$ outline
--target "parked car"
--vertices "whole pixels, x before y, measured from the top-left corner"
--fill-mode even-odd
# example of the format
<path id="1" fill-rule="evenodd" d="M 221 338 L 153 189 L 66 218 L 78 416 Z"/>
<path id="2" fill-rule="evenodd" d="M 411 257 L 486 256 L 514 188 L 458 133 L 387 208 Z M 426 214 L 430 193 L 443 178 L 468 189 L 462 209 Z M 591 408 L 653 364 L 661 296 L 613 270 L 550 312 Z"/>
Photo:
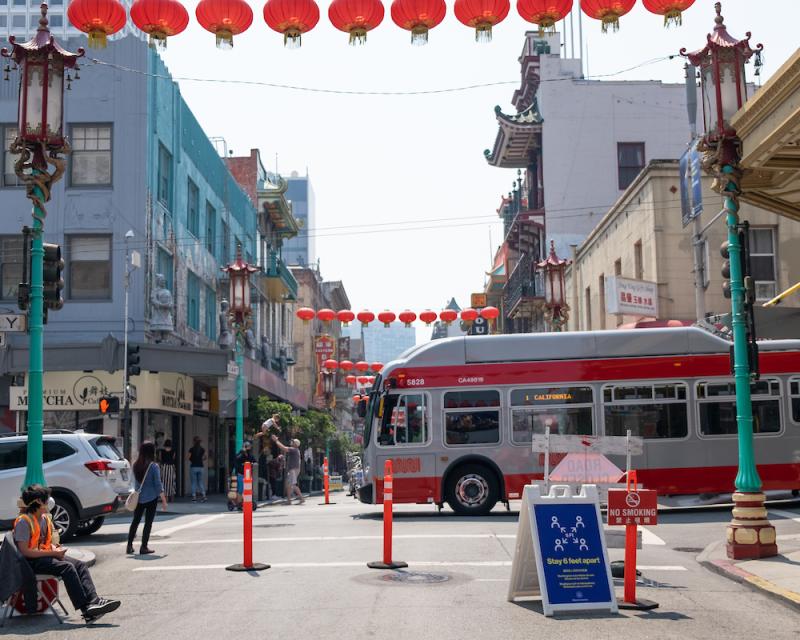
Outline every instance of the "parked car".
<path id="1" fill-rule="evenodd" d="M 43 437 L 43 465 L 46 482 L 51 489 L 56 505 L 52 513 L 54 523 L 63 540 L 75 535 L 86 535 L 96 532 L 102 525 L 107 514 L 112 513 L 124 502 L 131 490 L 131 467 L 117 449 L 111 437 L 77 431 L 46 431 Z M 0 526 L 9 528 L 18 514 L 17 502 L 26 474 L 27 434 L 8 434 L 0 438 Z"/>

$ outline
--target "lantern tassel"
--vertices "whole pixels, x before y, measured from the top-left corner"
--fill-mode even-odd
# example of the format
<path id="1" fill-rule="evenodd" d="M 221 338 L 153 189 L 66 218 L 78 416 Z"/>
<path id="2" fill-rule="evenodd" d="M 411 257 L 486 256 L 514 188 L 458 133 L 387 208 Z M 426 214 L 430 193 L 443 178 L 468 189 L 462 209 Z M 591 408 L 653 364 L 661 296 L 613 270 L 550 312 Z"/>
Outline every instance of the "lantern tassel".
<path id="1" fill-rule="evenodd" d="M 353 28 L 349 33 L 349 44 L 352 46 L 358 46 L 366 44 L 367 38 L 367 29 L 363 28 Z"/>
<path id="2" fill-rule="evenodd" d="M 672 26 L 682 26 L 682 14 L 681 10 L 677 9 L 673 9 L 664 14 L 664 24 L 665 28 L 669 28 Z"/>
<path id="3" fill-rule="evenodd" d="M 542 17 L 538 25 L 539 27 L 539 36 L 543 37 L 547 34 L 552 35 L 556 33 L 555 19 L 551 17 Z"/>
<path id="4" fill-rule="evenodd" d="M 414 26 L 411 30 L 411 44 L 414 46 L 425 46 L 428 42 L 428 34 L 429 30 L 427 26 L 421 24 Z"/>
<path id="5" fill-rule="evenodd" d="M 107 35 L 105 31 L 101 30 L 92 30 L 87 33 L 88 41 L 88 45 L 90 48 L 101 49 L 107 47 Z"/>
<path id="6" fill-rule="evenodd" d="M 476 25 L 475 30 L 475 38 L 476 42 L 484 44 L 492 42 L 492 24 L 485 22 Z"/>
<path id="7" fill-rule="evenodd" d="M 161 31 L 152 31 L 149 35 L 148 44 L 150 48 L 160 50 L 166 49 L 167 45 L 167 34 Z"/>
<path id="8" fill-rule="evenodd" d="M 602 16 L 602 25 L 601 30 L 603 34 L 608 33 L 609 30 L 616 32 L 619 30 L 619 16 L 615 13 L 610 13 Z"/>
<path id="9" fill-rule="evenodd" d="M 231 50 L 233 47 L 233 35 L 231 31 L 227 29 L 221 29 L 216 32 L 216 46 L 221 50 Z"/>
<path id="10" fill-rule="evenodd" d="M 291 28 L 284 31 L 284 46 L 289 49 L 297 49 L 301 47 L 301 39 L 302 33 L 297 29 Z"/>

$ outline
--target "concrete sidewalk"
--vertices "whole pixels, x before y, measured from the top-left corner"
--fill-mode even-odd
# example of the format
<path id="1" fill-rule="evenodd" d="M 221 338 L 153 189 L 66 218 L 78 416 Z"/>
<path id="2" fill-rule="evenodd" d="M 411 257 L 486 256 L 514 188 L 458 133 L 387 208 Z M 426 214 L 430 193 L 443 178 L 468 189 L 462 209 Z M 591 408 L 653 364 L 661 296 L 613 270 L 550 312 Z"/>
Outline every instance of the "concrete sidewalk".
<path id="1" fill-rule="evenodd" d="M 777 541 L 780 554 L 774 557 L 755 560 L 732 560 L 727 557 L 724 541 L 718 541 L 711 544 L 696 559 L 706 567 L 724 576 L 774 598 L 800 611 L 800 535 L 778 535 Z"/>
<path id="2" fill-rule="evenodd" d="M 158 514 L 176 515 L 213 514 L 228 511 L 228 500 L 226 495 L 220 494 L 213 494 L 206 497 L 208 501 L 204 502 L 198 500 L 193 503 L 190 497 L 175 498 L 173 501 L 168 503 L 168 507 L 166 512 L 162 512 L 159 502 L 158 509 Z M 257 507 L 268 506 L 272 504 L 279 505 L 285 500 L 282 498 L 276 498 L 271 501 L 257 501 Z M 123 507 L 115 513 L 108 516 L 109 518 L 122 517 L 130 517 L 131 513 Z M 321 495 L 321 492 L 303 493 L 306 500 L 313 496 Z"/>

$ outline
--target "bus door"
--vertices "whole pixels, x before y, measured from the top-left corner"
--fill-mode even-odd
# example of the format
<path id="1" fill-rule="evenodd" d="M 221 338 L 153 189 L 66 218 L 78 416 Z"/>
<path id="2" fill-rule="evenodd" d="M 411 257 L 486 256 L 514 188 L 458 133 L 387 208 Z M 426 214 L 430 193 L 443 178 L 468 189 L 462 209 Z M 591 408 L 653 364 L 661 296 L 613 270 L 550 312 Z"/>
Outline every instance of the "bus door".
<path id="1" fill-rule="evenodd" d="M 431 436 L 430 409 L 427 394 L 419 392 L 388 395 L 384 397 L 380 431 L 377 435 L 378 446 L 376 475 L 382 476 L 385 461 L 391 458 L 393 467 L 393 499 L 398 502 L 424 503 L 433 501 L 436 489 L 435 474 L 435 456 L 430 451 Z M 378 499 L 383 493 L 379 490 Z"/>

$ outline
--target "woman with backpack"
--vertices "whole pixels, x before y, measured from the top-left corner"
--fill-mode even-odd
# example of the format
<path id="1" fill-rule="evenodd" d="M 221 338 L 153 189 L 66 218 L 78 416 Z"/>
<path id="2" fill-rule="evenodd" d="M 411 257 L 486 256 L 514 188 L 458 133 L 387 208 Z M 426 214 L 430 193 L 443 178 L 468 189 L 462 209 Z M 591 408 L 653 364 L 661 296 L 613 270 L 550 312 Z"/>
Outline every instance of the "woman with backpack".
<path id="1" fill-rule="evenodd" d="M 138 502 L 135 509 L 128 536 L 127 554 L 134 554 L 133 543 L 143 513 L 145 518 L 140 555 L 152 554 L 153 550 L 147 547 L 159 497 L 161 499 L 163 511 L 167 511 L 167 502 L 158 465 L 155 462 L 155 446 L 153 442 L 145 441 L 140 446 L 137 459 L 133 466 L 135 490 L 139 492 Z"/>

